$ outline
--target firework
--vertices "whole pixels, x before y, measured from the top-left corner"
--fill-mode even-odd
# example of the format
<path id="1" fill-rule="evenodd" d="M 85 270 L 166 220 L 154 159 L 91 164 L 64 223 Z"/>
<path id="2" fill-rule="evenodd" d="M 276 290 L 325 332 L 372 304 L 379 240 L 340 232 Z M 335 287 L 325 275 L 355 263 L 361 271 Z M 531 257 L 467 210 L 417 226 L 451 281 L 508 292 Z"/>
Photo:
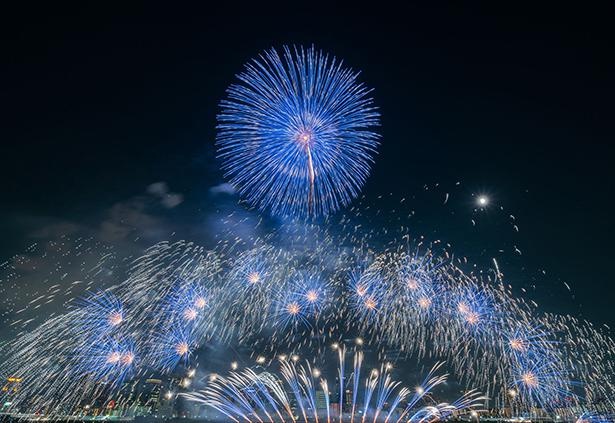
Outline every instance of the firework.
<path id="1" fill-rule="evenodd" d="M 153 338 L 153 344 L 151 347 L 151 355 L 154 360 L 154 366 L 163 370 L 172 371 L 180 363 L 187 365 L 197 346 L 197 342 L 191 328 L 181 324 L 177 324 L 169 327 L 163 332 Z"/>
<path id="2" fill-rule="evenodd" d="M 566 371 L 557 367 L 557 363 L 534 357 L 530 357 L 521 363 L 517 363 L 514 368 L 515 376 L 513 384 L 525 402 L 538 404 L 543 408 L 549 410 L 559 407 L 565 406 L 566 402 L 570 403 L 574 402 L 574 395 L 571 390 Z"/>
<path id="3" fill-rule="evenodd" d="M 157 244 L 135 261 L 126 279 L 111 290 L 98 292 L 72 302 L 66 313 L 51 318 L 35 329 L 17 337 L 7 345 L 1 373 L 30 380 L 26 387 L 10 395 L 11 404 L 22 409 L 36 409 L 52 414 L 116 396 L 121 382 L 147 374 L 168 374 L 188 367 L 210 341 L 228 345 L 248 345 L 262 357 L 288 347 L 313 351 L 316 357 L 330 348 L 326 340 L 358 337 L 355 345 L 372 344 L 384 361 L 390 356 L 446 362 L 446 369 L 467 388 L 477 387 L 501 406 L 511 405 L 520 412 L 539 407 L 572 418 L 587 404 L 600 404 L 607 412 L 612 406 L 615 345 L 611 337 L 586 323 L 569 317 L 545 314 L 510 292 L 499 279 L 464 273 L 458 263 L 408 245 L 389 245 L 382 253 L 357 247 L 346 248 L 356 242 L 302 229 L 285 239 L 298 240 L 278 248 L 259 240 L 252 248 L 209 251 L 187 242 Z M 345 366 L 346 348 L 339 342 L 336 348 L 340 362 L 337 378 L 353 388 L 352 414 L 368 412 L 371 418 L 394 420 L 390 405 L 412 402 L 416 392 L 399 387 L 390 377 L 387 365 L 374 371 L 362 368 L 363 356 L 357 353 L 349 370 Z M 303 398 L 305 416 L 313 416 L 314 391 L 338 391 L 335 382 L 309 379 L 316 369 L 290 360 L 282 366 L 293 400 L 281 398 L 274 376 L 237 374 L 251 394 L 247 404 L 258 409 L 241 408 L 243 414 L 269 412 L 276 419 L 298 395 Z M 465 408 L 466 399 L 441 407 L 423 409 L 416 417 L 409 412 L 405 418 L 444 417 L 449 409 Z M 328 418 L 333 418 L 343 392 L 325 396 Z M 301 239 L 319 237 L 316 248 L 306 248 Z M 238 417 L 238 411 L 229 405 L 225 410 Z M 420 387 L 428 392 L 430 376 Z M 428 308 L 421 299 L 429 298 Z"/>
<path id="4" fill-rule="evenodd" d="M 113 293 L 102 291 L 84 298 L 77 302 L 77 307 L 83 311 L 83 317 L 80 321 L 84 331 L 91 337 L 98 337 L 107 335 L 114 331 L 118 330 L 124 320 L 124 311 L 120 301 Z"/>
<path id="5" fill-rule="evenodd" d="M 453 319 L 463 326 L 466 330 L 473 331 L 489 330 L 489 325 L 493 323 L 497 316 L 493 298 L 489 291 L 475 286 L 461 286 L 460 289 L 455 289 L 450 293 L 451 297 L 450 304 Z"/>
<path id="6" fill-rule="evenodd" d="M 107 338 L 99 339 L 76 352 L 79 365 L 77 368 L 78 376 L 82 376 L 87 375 L 97 381 L 107 381 L 112 385 L 119 385 L 122 381 L 133 373 L 137 364 L 137 360 L 134 343 L 130 340 L 118 340 L 114 338 L 108 337 Z"/>
<path id="7" fill-rule="evenodd" d="M 315 316 L 322 311 L 327 305 L 327 304 L 331 291 L 328 284 L 313 274 L 308 272 L 309 273 L 301 273 L 296 276 L 297 280 L 293 283 L 298 287 L 296 293 L 301 301 L 302 306 Z"/>
<path id="8" fill-rule="evenodd" d="M 158 312 L 161 315 L 160 324 L 164 329 L 181 327 L 186 331 L 193 332 L 201 329 L 204 321 L 210 311 L 212 298 L 205 289 L 204 284 L 199 281 L 192 281 L 178 280 L 172 287 Z M 169 330 L 173 333 L 173 329 Z"/>
<path id="9" fill-rule="evenodd" d="M 372 158 L 376 151 L 378 135 L 370 129 L 378 124 L 378 116 L 366 87 L 357 81 L 358 73 L 343 67 L 341 63 L 314 48 L 284 47 L 282 56 L 274 49 L 267 51 L 246 66 L 245 72 L 237 76 L 242 83 L 230 85 L 227 99 L 221 102 L 222 111 L 218 117 L 218 150 L 226 175 L 248 202 L 275 215 L 302 217 L 326 215 L 349 203 L 359 192 L 369 173 Z"/>
<path id="10" fill-rule="evenodd" d="M 418 406 L 439 385 L 446 381 L 447 375 L 437 375 L 442 364 L 436 364 L 421 383 L 412 391 L 393 380 L 387 365 L 367 372 L 364 380 L 360 376 L 364 353 L 356 351 L 354 358 L 353 387 L 352 404 L 343 404 L 346 347 L 338 347 L 340 392 L 340 402 L 336 408 L 331 407 L 329 388 L 332 384 L 308 363 L 298 364 L 288 360 L 281 360 L 279 376 L 269 372 L 257 372 L 251 369 L 232 373 L 227 377 L 217 377 L 203 391 L 184 394 L 188 399 L 204 404 L 215 409 L 234 421 L 293 421 L 331 421 L 335 419 L 352 421 L 356 419 L 374 421 L 407 421 L 412 422 L 437 421 L 454 413 L 461 415 L 479 407 L 484 398 L 475 391 L 469 391 L 455 402 L 424 406 Z M 359 389 L 364 390 L 361 408 L 356 402 Z M 317 402 L 317 388 L 324 399 L 324 404 Z M 295 417 L 294 406 L 298 409 L 299 418 Z"/>
<path id="11" fill-rule="evenodd" d="M 585 412 L 577 418 L 576 423 L 613 423 L 615 420 L 615 415 L 606 413 L 589 412 Z"/>
<path id="12" fill-rule="evenodd" d="M 280 293 L 279 296 L 274 305 L 274 313 L 276 317 L 276 323 L 283 326 L 290 325 L 297 325 L 301 324 L 305 325 L 309 325 L 308 316 L 309 318 L 307 306 L 304 303 L 303 298 L 300 294 L 294 293 Z"/>
<path id="13" fill-rule="evenodd" d="M 510 332 L 505 336 L 505 348 L 510 358 L 516 362 L 516 364 L 520 364 L 531 358 L 554 362 L 558 360 L 556 347 L 557 342 L 549 338 L 549 332 L 540 326 L 534 327 L 519 324 L 512 327 Z"/>

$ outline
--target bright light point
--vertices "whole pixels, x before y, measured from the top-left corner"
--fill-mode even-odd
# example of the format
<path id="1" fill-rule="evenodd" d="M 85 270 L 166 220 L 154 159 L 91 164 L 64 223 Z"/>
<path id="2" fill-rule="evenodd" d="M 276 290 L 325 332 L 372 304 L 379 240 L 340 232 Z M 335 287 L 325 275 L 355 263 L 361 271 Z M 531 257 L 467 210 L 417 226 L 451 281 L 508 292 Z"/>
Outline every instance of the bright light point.
<path id="1" fill-rule="evenodd" d="M 266 360 L 264 356 L 258 356 L 256 360 L 256 361 L 258 364 L 262 364 L 265 363 Z"/>
<path id="2" fill-rule="evenodd" d="M 538 387 L 539 383 L 538 384 L 538 379 L 534 373 L 530 372 L 527 372 L 522 375 L 521 379 L 523 383 L 527 386 L 531 388 L 535 388 Z"/>
<path id="3" fill-rule="evenodd" d="M 387 370 L 391 370 L 393 367 L 392 363 L 386 363 L 385 367 Z"/>
<path id="4" fill-rule="evenodd" d="M 476 325 L 479 321 L 479 316 L 478 314 L 474 312 L 469 312 L 471 313 L 467 313 L 466 317 L 466 321 L 471 325 Z"/>
<path id="5" fill-rule="evenodd" d="M 195 306 L 199 309 L 204 309 L 207 304 L 207 302 L 205 298 L 203 297 L 198 297 L 195 301 Z"/>
<path id="6" fill-rule="evenodd" d="M 462 314 L 466 314 L 470 312 L 470 310 L 467 304 L 463 302 L 460 302 L 457 307 L 459 312 Z"/>
<path id="7" fill-rule="evenodd" d="M 409 278 L 407 281 L 407 287 L 412 290 L 416 290 L 418 287 L 418 282 L 417 280 L 413 278 Z"/>
<path id="8" fill-rule="evenodd" d="M 332 347 L 333 350 L 337 350 L 339 348 L 339 344 L 336 342 L 337 343 L 333 343 L 331 347 Z"/>
<path id="9" fill-rule="evenodd" d="M 517 395 L 517 391 L 514 389 L 509 389 L 508 391 L 508 395 L 512 397 L 515 397 Z"/>
<path id="10" fill-rule="evenodd" d="M 321 373 L 319 369 L 313 369 L 313 372 L 312 373 L 314 377 L 320 377 Z"/>
<path id="11" fill-rule="evenodd" d="M 526 346 L 524 341 L 520 339 L 511 339 L 509 342 L 511 348 L 517 351 L 524 351 L 526 350 Z"/>
<path id="12" fill-rule="evenodd" d="M 217 374 L 213 373 L 209 376 L 209 381 L 213 382 L 213 381 L 217 380 L 218 376 Z"/>
<path id="13" fill-rule="evenodd" d="M 364 305 L 365 303 L 366 308 L 370 310 L 375 310 L 377 305 L 376 301 L 372 298 L 371 297 L 366 299 Z"/>
<path id="14" fill-rule="evenodd" d="M 471 412 L 472 417 L 477 417 L 478 415 L 477 411 L 473 410 Z"/>
<path id="15" fill-rule="evenodd" d="M 247 279 L 250 284 L 255 284 L 259 282 L 260 282 L 261 278 L 260 274 L 257 272 L 252 272 L 248 275 Z"/>
<path id="16" fill-rule="evenodd" d="M 119 325 L 122 321 L 123 320 L 123 316 L 121 312 L 119 311 L 114 311 L 110 313 L 108 317 L 108 321 L 111 326 L 115 326 Z"/>
<path id="17" fill-rule="evenodd" d="M 295 315 L 299 314 L 300 310 L 300 307 L 298 303 L 296 302 L 290 302 L 286 307 L 286 309 L 289 314 L 294 316 Z"/>
<path id="18" fill-rule="evenodd" d="M 166 399 L 170 400 L 171 399 L 173 398 L 174 394 L 172 391 L 167 391 L 165 394 Z"/>
<path id="19" fill-rule="evenodd" d="M 117 352 L 110 352 L 112 353 L 108 354 L 106 362 L 110 364 L 117 363 L 120 361 L 121 357 L 121 353 Z"/>
<path id="20" fill-rule="evenodd" d="M 318 299 L 318 292 L 314 290 L 310 290 L 306 293 L 306 297 L 308 301 L 308 302 L 313 303 L 317 301 Z"/>
<path id="21" fill-rule="evenodd" d="M 356 338 L 355 342 L 356 342 L 357 345 L 363 345 L 363 341 L 364 342 L 362 338 Z"/>
<path id="22" fill-rule="evenodd" d="M 192 321 L 196 319 L 198 314 L 198 312 L 193 308 L 187 308 L 184 312 L 184 319 L 188 321 Z"/>
<path id="23" fill-rule="evenodd" d="M 419 386 L 415 388 L 416 393 L 419 395 L 423 395 L 424 393 L 424 388 L 420 386 Z"/>
<path id="24" fill-rule="evenodd" d="M 232 361 L 234 362 L 231 362 L 231 369 L 233 370 L 237 370 L 238 366 L 238 363 L 236 361 Z"/>
<path id="25" fill-rule="evenodd" d="M 305 146 L 309 146 L 312 142 L 312 135 L 311 130 L 307 129 L 301 131 L 297 133 L 295 137 L 298 142 L 302 145 Z"/>
<path id="26" fill-rule="evenodd" d="M 185 356 L 189 351 L 189 347 L 187 343 L 185 342 L 181 342 L 175 345 L 175 352 L 180 356 Z"/>
<path id="27" fill-rule="evenodd" d="M 187 376 L 190 378 L 194 377 L 194 376 L 196 372 L 196 370 L 194 369 L 192 369 L 188 371 Z"/>
<path id="28" fill-rule="evenodd" d="M 299 360 L 299 356 L 297 355 L 293 355 L 292 354 L 291 359 L 293 362 L 297 362 Z"/>
<path id="29" fill-rule="evenodd" d="M 279 360 L 281 361 L 285 361 L 287 358 L 288 357 L 284 354 L 282 354 L 278 356 Z"/>
<path id="30" fill-rule="evenodd" d="M 429 308 L 431 304 L 431 300 L 430 299 L 425 297 L 421 297 L 418 301 L 418 305 L 423 309 L 425 309 Z"/>
<path id="31" fill-rule="evenodd" d="M 489 198 L 486 196 L 482 195 L 478 197 L 477 202 L 480 207 L 484 207 L 488 205 L 489 201 Z"/>
<path id="32" fill-rule="evenodd" d="M 133 362 L 135 357 L 133 352 L 128 352 L 124 354 L 123 354 L 121 358 L 121 360 L 122 364 L 127 365 L 131 365 Z"/>
<path id="33" fill-rule="evenodd" d="M 191 380 L 187 378 L 184 378 L 181 383 L 182 387 L 187 388 L 191 385 Z"/>

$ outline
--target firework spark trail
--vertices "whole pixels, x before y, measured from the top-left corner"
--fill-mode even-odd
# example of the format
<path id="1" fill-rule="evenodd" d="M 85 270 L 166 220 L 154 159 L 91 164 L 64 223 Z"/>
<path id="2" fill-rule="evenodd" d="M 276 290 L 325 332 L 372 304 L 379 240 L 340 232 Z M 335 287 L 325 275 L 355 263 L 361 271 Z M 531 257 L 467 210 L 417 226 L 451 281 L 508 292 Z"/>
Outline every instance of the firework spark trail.
<path id="1" fill-rule="evenodd" d="M 353 378 L 352 405 L 351 410 L 351 423 L 353 423 L 355 414 L 357 396 L 359 388 L 361 369 L 362 364 L 364 355 L 363 357 L 363 351 L 359 351 L 354 355 Z"/>

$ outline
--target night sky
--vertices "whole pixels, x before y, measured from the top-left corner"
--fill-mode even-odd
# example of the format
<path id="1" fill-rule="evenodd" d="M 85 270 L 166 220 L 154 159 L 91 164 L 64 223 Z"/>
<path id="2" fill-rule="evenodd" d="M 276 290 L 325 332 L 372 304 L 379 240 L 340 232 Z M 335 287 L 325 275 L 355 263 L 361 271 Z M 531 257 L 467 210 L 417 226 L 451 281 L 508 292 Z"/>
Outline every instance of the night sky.
<path id="1" fill-rule="evenodd" d="M 406 223 L 418 234 L 452 243 L 454 249 L 476 261 L 497 257 L 512 286 L 535 289 L 530 295 L 546 310 L 584 316 L 597 323 L 615 324 L 611 311 L 615 293 L 612 270 L 615 173 L 613 169 L 613 51 L 606 11 L 553 8 L 479 9 L 413 7 L 387 15 L 376 11 L 331 10 L 305 4 L 301 10 L 212 10 L 202 2 L 202 9 L 153 9 L 112 11 L 99 9 L 23 10 L 7 15 L 2 58 L 2 186 L 0 262 L 23 251 L 32 243 L 85 231 L 113 244 L 127 237 L 127 227 L 138 228 L 144 246 L 171 236 L 205 242 L 215 228 L 208 216 L 221 212 L 217 187 L 224 182 L 214 148 L 217 106 L 244 63 L 265 49 L 289 44 L 314 45 L 361 71 L 361 80 L 371 87 L 382 116 L 382 145 L 364 192 L 367 200 L 389 210 L 404 196 L 420 218 Z M 482 192 L 491 197 L 491 207 L 477 215 L 473 199 Z M 520 232 L 513 231 L 508 216 L 514 215 Z M 444 210 L 443 197 L 450 191 L 451 200 Z"/>

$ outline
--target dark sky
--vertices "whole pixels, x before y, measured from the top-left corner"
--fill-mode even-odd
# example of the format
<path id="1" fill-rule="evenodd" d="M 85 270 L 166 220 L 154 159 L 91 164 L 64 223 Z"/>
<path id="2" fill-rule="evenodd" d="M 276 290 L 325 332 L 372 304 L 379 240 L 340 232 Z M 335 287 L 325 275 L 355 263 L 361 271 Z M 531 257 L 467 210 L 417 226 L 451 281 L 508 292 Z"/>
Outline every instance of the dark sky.
<path id="1" fill-rule="evenodd" d="M 615 296 L 612 260 L 615 249 L 612 239 L 615 174 L 613 170 L 613 47 L 606 10 L 547 8 L 435 8 L 409 7 L 405 10 L 365 10 L 361 17 L 348 9 L 333 10 L 305 4 L 301 10 L 242 10 L 239 5 L 227 11 L 214 11 L 202 1 L 202 9 L 167 10 L 31 9 L 5 14 L 2 65 L 2 203 L 0 208 L 1 258 L 9 258 L 59 224 L 103 227 L 115 217 L 125 223 L 122 207 L 154 182 L 163 181 L 185 201 L 165 218 L 198 222 L 201 211 L 211 207 L 209 188 L 223 182 L 213 148 L 217 105 L 243 64 L 266 48 L 288 44 L 313 44 L 362 71 L 362 81 L 375 89 L 374 96 L 382 114 L 382 146 L 365 191 L 368 198 L 391 192 L 410 197 L 437 183 L 447 186 L 463 181 L 457 192 L 458 216 L 467 207 L 467 219 L 446 219 L 423 203 L 411 206 L 426 209 L 418 231 L 439 237 L 459 246 L 463 254 L 480 256 L 486 248 L 518 246 L 523 252 L 522 260 L 511 261 L 506 271 L 519 278 L 546 270 L 546 276 L 536 281 L 546 308 L 566 312 L 570 303 L 559 303 L 562 281 L 573 286 L 575 310 L 597 322 L 615 324 L 611 309 Z M 492 212 L 493 230 L 476 233 L 470 224 L 473 193 L 488 192 L 497 206 L 506 209 L 499 215 Z M 520 234 L 498 228 L 500 216 L 514 214 L 520 223 Z M 143 216 L 133 213 L 130 218 L 143 225 Z"/>

